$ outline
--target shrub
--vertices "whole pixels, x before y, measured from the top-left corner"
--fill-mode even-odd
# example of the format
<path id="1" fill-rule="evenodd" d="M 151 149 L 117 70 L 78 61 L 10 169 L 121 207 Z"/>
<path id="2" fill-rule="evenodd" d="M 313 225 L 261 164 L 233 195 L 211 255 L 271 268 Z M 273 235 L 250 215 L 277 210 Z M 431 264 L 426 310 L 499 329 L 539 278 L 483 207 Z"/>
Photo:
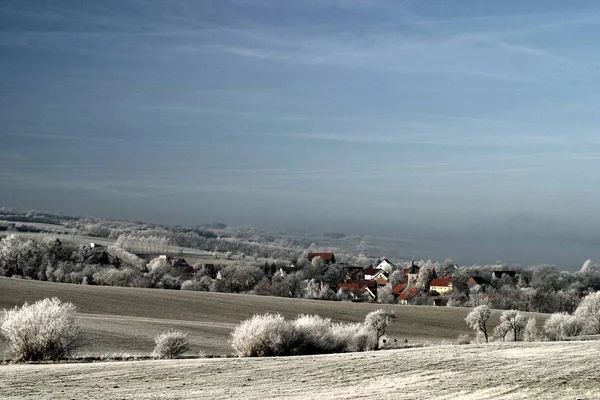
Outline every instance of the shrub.
<path id="1" fill-rule="evenodd" d="M 325 319 L 315 315 L 302 315 L 292 322 L 293 328 L 295 329 L 297 337 L 297 346 L 292 352 L 296 354 L 320 354 L 341 351 L 340 344 L 336 339 L 332 331 L 332 324 L 330 319 Z"/>
<path id="2" fill-rule="evenodd" d="M 166 359 L 172 359 L 181 356 L 189 347 L 187 338 L 187 334 L 180 331 L 167 331 L 160 334 L 155 337 L 155 347 L 153 353 L 154 357 Z"/>
<path id="3" fill-rule="evenodd" d="M 328 319 L 324 319 L 318 316 L 302 315 L 293 321 L 287 321 L 280 315 L 265 314 L 256 316 L 241 323 L 232 334 L 232 346 L 238 355 L 247 357 L 297 355 L 330 353 L 335 352 L 364 351 L 376 349 L 378 337 L 376 329 L 364 323 L 346 324 L 334 324 Z"/>
<path id="4" fill-rule="evenodd" d="M 252 318 L 242 322 L 232 333 L 232 346 L 238 355 L 248 357 L 270 356 L 289 355 L 296 342 L 296 333 L 292 324 L 284 319 L 280 314 L 265 314 L 263 315 L 254 315 Z"/>
<path id="5" fill-rule="evenodd" d="M 0 332 L 8 342 L 8 350 L 14 362 L 39 361 L 53 361 L 69 357 L 81 342 L 82 336 L 76 316 L 76 307 L 71 303 L 63 303 L 57 298 L 47 298 L 31 304 L 26 303 L 21 307 L 16 307 L 6 312 L 0 323 Z"/>
<path id="6" fill-rule="evenodd" d="M 181 285 L 181 290 L 192 291 L 198 291 L 202 290 L 202 288 L 198 281 L 194 280 L 185 280 Z"/>
<path id="7" fill-rule="evenodd" d="M 594 334 L 600 334 L 600 291 L 587 295 L 579 305 L 575 312 L 575 314 L 582 322 L 587 333 Z"/>
<path id="8" fill-rule="evenodd" d="M 378 341 L 377 331 L 371 327 L 366 325 L 363 323 L 344 324 L 340 323 L 332 326 L 332 330 L 335 338 L 341 349 L 340 351 L 347 352 L 351 352 L 368 351 L 377 349 Z"/>
<path id="9" fill-rule="evenodd" d="M 456 344 L 459 345 L 467 345 L 471 343 L 471 336 L 468 334 L 460 334 L 457 338 Z"/>
<path id="10" fill-rule="evenodd" d="M 544 324 L 543 330 L 547 338 L 552 341 L 560 341 L 565 340 L 570 337 L 576 336 L 580 334 L 583 328 L 580 320 L 575 316 L 559 313 L 555 313 L 548 318 Z"/>
<path id="11" fill-rule="evenodd" d="M 530 317 L 527 322 L 524 329 L 523 330 L 523 341 L 530 342 L 540 341 L 540 335 L 537 329 L 537 322 L 535 318 L 534 317 Z"/>

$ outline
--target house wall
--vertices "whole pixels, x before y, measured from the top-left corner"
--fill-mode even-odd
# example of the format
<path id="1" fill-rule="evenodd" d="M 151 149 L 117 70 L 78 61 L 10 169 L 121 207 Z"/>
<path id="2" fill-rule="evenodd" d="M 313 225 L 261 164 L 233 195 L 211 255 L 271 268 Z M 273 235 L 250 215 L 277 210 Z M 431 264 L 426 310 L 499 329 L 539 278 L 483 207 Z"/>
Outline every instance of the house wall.
<path id="1" fill-rule="evenodd" d="M 449 293 L 452 291 L 452 287 L 444 286 L 430 286 L 430 290 L 438 292 L 440 294 L 444 294 Z"/>

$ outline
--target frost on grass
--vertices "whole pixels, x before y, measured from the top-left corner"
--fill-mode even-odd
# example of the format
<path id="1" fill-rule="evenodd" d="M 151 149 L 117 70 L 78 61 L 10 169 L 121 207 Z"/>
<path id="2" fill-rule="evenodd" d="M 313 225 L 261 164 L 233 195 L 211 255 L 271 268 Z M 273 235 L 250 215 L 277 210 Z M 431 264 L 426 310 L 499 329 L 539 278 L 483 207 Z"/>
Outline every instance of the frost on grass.
<path id="1" fill-rule="evenodd" d="M 157 358 L 172 359 L 179 357 L 189 349 L 187 334 L 180 331 L 167 331 L 160 334 L 155 337 L 155 347 L 152 355 Z"/>
<path id="2" fill-rule="evenodd" d="M 8 350 L 13 362 L 42 361 L 54 361 L 69 357 L 81 342 L 82 337 L 81 332 L 76 316 L 76 307 L 71 303 L 63 303 L 57 298 L 47 298 L 31 304 L 26 303 L 21 307 L 16 307 L 6 312 L 0 323 L 0 333 L 8 343 Z"/>

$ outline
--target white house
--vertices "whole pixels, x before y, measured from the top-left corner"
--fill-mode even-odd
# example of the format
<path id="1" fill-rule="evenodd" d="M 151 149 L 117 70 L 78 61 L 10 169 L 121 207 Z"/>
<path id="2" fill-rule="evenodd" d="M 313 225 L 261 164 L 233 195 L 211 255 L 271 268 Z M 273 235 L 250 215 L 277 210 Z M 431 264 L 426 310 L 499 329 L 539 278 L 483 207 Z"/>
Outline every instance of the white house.
<path id="1" fill-rule="evenodd" d="M 376 267 L 376 269 L 385 271 L 388 275 L 392 273 L 392 272 L 395 268 L 395 265 L 387 259 L 385 257 Z"/>

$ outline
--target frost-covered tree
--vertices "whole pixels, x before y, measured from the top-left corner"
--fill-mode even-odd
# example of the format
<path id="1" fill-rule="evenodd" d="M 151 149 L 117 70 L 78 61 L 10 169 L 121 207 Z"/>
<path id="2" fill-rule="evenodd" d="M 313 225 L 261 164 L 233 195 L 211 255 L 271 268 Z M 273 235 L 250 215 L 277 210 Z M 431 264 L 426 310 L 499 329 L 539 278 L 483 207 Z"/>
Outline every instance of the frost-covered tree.
<path id="1" fill-rule="evenodd" d="M 378 289 L 377 294 L 377 302 L 385 304 L 394 304 L 396 300 L 394 295 L 392 292 L 392 286 L 388 283 L 387 285 L 383 287 Z"/>
<path id="2" fill-rule="evenodd" d="M 404 278 L 403 271 L 401 270 L 395 270 L 390 274 L 389 279 L 389 283 L 392 287 L 392 288 L 399 284 L 399 283 L 403 282 Z"/>
<path id="3" fill-rule="evenodd" d="M 393 311 L 380 309 L 367 314 L 364 321 L 366 325 L 372 328 L 376 331 L 377 344 L 377 348 L 379 348 L 379 339 L 384 335 L 387 328 L 392 322 L 395 318 L 395 314 Z"/>
<path id="4" fill-rule="evenodd" d="M 479 332 L 484 336 L 486 343 L 488 342 L 488 331 L 487 324 L 491 316 L 491 312 L 490 308 L 486 305 L 480 305 L 472 310 L 465 319 L 466 323 L 473 329 Z"/>
<path id="5" fill-rule="evenodd" d="M 503 339 L 505 338 L 507 334 L 512 333 L 513 341 L 520 341 L 522 333 L 527 323 L 527 318 L 520 312 L 516 310 L 506 310 L 501 314 L 500 319 L 500 324 L 495 328 L 494 333 L 497 336 Z"/>
<path id="6" fill-rule="evenodd" d="M 582 300 L 575 312 L 575 314 L 582 322 L 585 328 L 586 332 L 593 334 L 600 334 L 600 292 L 596 292 L 588 295 Z"/>
<path id="7" fill-rule="evenodd" d="M 427 266 L 422 266 L 419 271 L 417 279 L 415 286 L 428 290 L 431 282 L 435 277 L 435 271 L 433 267 Z"/>
<path id="8" fill-rule="evenodd" d="M 537 322 L 535 318 L 534 317 L 530 317 L 527 322 L 523 331 L 523 340 L 527 342 L 531 342 L 538 341 L 539 339 L 539 334 L 537 328 Z"/>
<path id="9" fill-rule="evenodd" d="M 565 340 L 570 337 L 576 336 L 580 334 L 582 330 L 582 325 L 580 320 L 576 316 L 563 313 L 555 313 L 548 318 L 544 324 L 543 329 L 547 338 L 552 341 L 560 341 Z"/>
<path id="10" fill-rule="evenodd" d="M 589 275 L 594 274 L 598 272 L 598 270 L 594 262 L 590 259 L 587 259 L 580 270 L 580 273 Z"/>
<path id="11" fill-rule="evenodd" d="M 224 292 L 245 293 L 250 291 L 265 277 L 262 269 L 253 265 L 245 264 L 233 264 L 227 266 L 220 271 L 221 279 L 217 279 L 214 286 L 216 291 Z"/>

